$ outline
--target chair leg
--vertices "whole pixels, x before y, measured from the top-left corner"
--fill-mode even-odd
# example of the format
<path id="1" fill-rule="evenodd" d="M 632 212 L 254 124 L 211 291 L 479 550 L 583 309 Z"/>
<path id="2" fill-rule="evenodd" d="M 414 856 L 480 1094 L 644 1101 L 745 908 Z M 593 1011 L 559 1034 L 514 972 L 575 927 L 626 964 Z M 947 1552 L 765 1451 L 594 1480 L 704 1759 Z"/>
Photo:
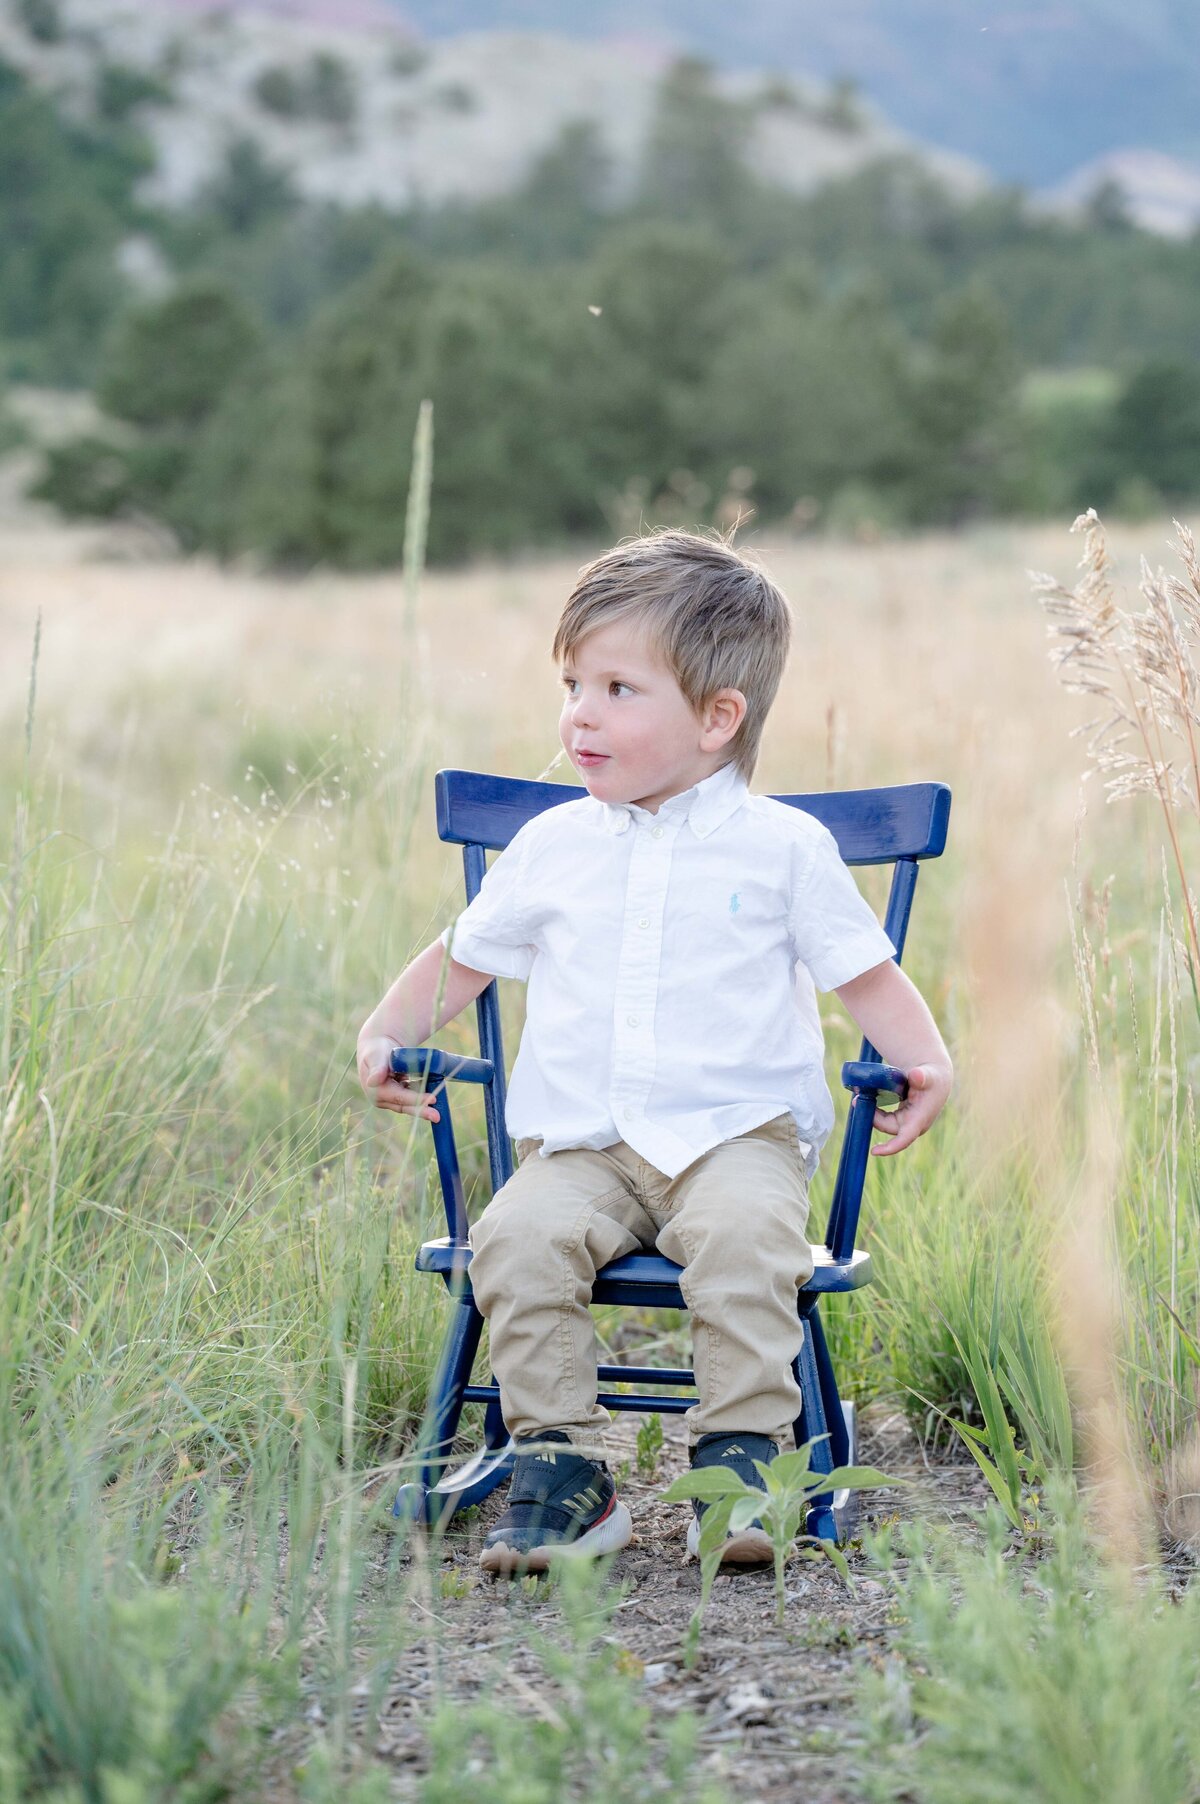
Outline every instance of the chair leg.
<path id="1" fill-rule="evenodd" d="M 401 1487 L 392 1510 L 395 1517 L 429 1522 L 429 1496 L 442 1472 L 460 1420 L 463 1398 L 482 1332 L 483 1318 L 469 1293 L 455 1300 L 418 1441 L 419 1472 L 416 1482 Z"/>
<path id="2" fill-rule="evenodd" d="M 804 1322 L 804 1339 L 792 1369 L 801 1390 L 802 1401 L 800 1414 L 792 1428 L 798 1445 L 813 1440 L 810 1458 L 812 1470 L 820 1474 L 833 1471 L 834 1462 L 829 1436 L 830 1424 L 826 1414 L 819 1368 L 814 1345 L 815 1339 L 809 1315 Z M 838 1527 L 833 1511 L 833 1494 L 826 1492 L 814 1498 L 807 1514 L 805 1533 L 836 1543 L 838 1539 Z"/>
<path id="3" fill-rule="evenodd" d="M 805 1321 L 806 1329 L 811 1335 L 825 1415 L 830 1437 L 829 1444 L 834 1466 L 851 1463 L 847 1426 L 835 1375 L 817 1305 L 815 1301 Z"/>
<path id="4" fill-rule="evenodd" d="M 841 1398 L 818 1310 L 815 1303 L 806 1323 L 812 1332 L 813 1350 L 820 1378 L 822 1400 L 829 1433 L 829 1445 L 834 1466 L 852 1466 L 858 1464 L 856 1405 Z M 841 1488 L 832 1494 L 832 1511 L 836 1526 L 838 1543 L 844 1545 L 851 1539 L 858 1525 L 862 1494 L 856 1489 Z"/>
<path id="5" fill-rule="evenodd" d="M 484 1446 L 453 1473 L 444 1473 L 428 1493 L 427 1518 L 445 1524 L 459 1509 L 477 1505 L 499 1485 L 510 1477 L 516 1450 L 504 1422 L 498 1395 L 487 1403 L 484 1421 Z"/>
<path id="6" fill-rule="evenodd" d="M 488 1402 L 486 1407 L 484 1422 L 484 1440 L 487 1447 L 493 1449 L 507 1445 L 510 1438 L 502 1414 L 498 1397 Z"/>

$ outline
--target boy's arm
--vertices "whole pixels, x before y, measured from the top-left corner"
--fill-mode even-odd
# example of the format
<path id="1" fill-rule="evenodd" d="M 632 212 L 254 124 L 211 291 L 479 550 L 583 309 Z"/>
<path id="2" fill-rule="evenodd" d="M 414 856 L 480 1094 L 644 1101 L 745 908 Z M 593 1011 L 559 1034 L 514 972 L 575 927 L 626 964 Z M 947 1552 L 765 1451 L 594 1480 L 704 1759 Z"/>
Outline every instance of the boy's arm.
<path id="1" fill-rule="evenodd" d="M 890 959 L 837 988 L 836 993 L 883 1060 L 904 1070 L 910 1087 L 906 1098 L 895 1111 L 876 1110 L 874 1126 L 891 1136 L 890 1143 L 872 1147 L 873 1155 L 895 1154 L 928 1130 L 949 1096 L 953 1079 L 952 1065 L 942 1037 L 921 994 L 897 964 Z"/>
<path id="2" fill-rule="evenodd" d="M 440 1120 L 432 1094 L 422 1094 L 409 1088 L 406 1080 L 390 1075 L 389 1056 L 395 1046 L 419 1047 L 481 994 L 493 977 L 456 962 L 439 939 L 424 950 L 398 977 L 359 1031 L 357 1052 L 358 1074 L 364 1090 L 377 1107 L 421 1116 L 432 1121 Z"/>

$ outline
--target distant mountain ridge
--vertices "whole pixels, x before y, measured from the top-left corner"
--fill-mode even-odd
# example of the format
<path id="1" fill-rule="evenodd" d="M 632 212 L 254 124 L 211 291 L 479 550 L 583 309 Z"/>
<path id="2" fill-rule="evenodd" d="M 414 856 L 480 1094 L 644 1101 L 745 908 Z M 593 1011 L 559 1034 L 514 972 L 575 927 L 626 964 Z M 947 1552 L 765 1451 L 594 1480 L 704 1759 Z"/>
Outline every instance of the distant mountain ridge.
<path id="1" fill-rule="evenodd" d="M 442 37 L 464 30 L 535 29 L 582 37 L 641 34 L 689 48 L 731 68 L 773 68 L 823 78 L 850 75 L 902 130 L 980 161 L 999 178 L 1040 188 L 1055 185 L 1080 166 L 1115 150 L 1145 147 L 1200 164 L 1200 121 L 1194 100 L 1200 89 L 1200 6 L 1193 0 L 946 0 L 743 0 L 733 9 L 723 0 L 588 0 L 586 7 L 557 0 L 396 0 L 401 16 L 420 32 Z"/>
<path id="2" fill-rule="evenodd" d="M 311 200 L 392 208 L 487 199 L 515 191 L 568 127 L 594 127 L 610 197 L 619 202 L 631 189 L 655 114 L 658 89 L 675 56 L 665 44 L 582 40 L 548 32 L 470 32 L 429 40 L 413 36 L 396 10 L 375 0 L 225 0 L 57 0 L 58 29 L 49 37 L 30 32 L 13 0 L 0 0 L 0 57 L 11 60 L 77 118 L 95 110 L 107 71 L 132 71 L 151 84 L 131 105 L 155 152 L 155 167 L 142 186 L 144 199 L 170 206 L 187 204 L 219 174 L 233 145 L 248 139 Z M 805 194 L 883 158 L 911 155 L 960 196 L 978 193 L 988 184 L 985 173 L 967 160 L 914 141 L 877 112 L 811 83 L 784 83 L 760 71 L 715 74 L 715 92 L 744 103 L 748 122 L 742 153 L 749 168 L 778 187 Z"/>
<path id="3" fill-rule="evenodd" d="M 171 205 L 186 202 L 214 176 L 235 140 L 249 138 L 311 198 L 394 208 L 499 195 L 516 188 L 567 125 L 592 121 L 610 162 L 614 199 L 633 179 L 663 73 L 685 52 L 711 60 L 717 92 L 747 102 L 751 122 L 744 153 L 751 169 L 782 187 L 806 193 L 882 157 L 911 153 L 960 195 L 981 191 L 991 177 L 1025 180 L 1046 210 L 1074 214 L 1103 186 L 1120 188 L 1132 219 L 1153 231 L 1183 237 L 1200 227 L 1200 126 L 1192 125 L 1191 86 L 1200 89 L 1200 0 L 1146 0 L 1126 17 L 1122 0 L 1051 0 L 1038 11 L 1003 0 L 841 0 L 835 9 L 807 0 L 743 0 L 735 19 L 712 0 L 590 0 L 587 10 L 554 0 L 194 0 L 43 0 L 62 23 L 57 35 L 31 31 L 23 0 L 0 0 L 0 52 L 80 115 L 93 106 L 105 65 L 142 70 L 170 99 L 137 101 L 139 124 L 154 142 L 157 164 L 145 197 Z M 314 59 L 336 62 L 319 106 L 304 99 Z M 857 79 L 864 102 L 843 91 L 840 125 L 831 104 L 845 75 Z"/>

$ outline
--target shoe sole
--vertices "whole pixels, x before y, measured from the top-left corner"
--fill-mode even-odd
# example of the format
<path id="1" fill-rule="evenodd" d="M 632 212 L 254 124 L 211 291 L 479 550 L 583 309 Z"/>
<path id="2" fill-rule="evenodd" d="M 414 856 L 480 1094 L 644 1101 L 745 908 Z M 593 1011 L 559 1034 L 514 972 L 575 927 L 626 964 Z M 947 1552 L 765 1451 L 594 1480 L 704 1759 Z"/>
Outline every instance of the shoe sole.
<path id="1" fill-rule="evenodd" d="M 764 1530 L 752 1527 L 727 1538 L 721 1550 L 720 1565 L 759 1565 L 773 1562 L 774 1554 L 772 1542 Z M 699 1559 L 700 1523 L 694 1515 L 688 1527 L 687 1546 L 689 1556 Z"/>
<path id="2" fill-rule="evenodd" d="M 567 1543 L 553 1543 L 523 1551 L 500 1541 L 485 1548 L 480 1557 L 481 1570 L 501 1574 L 546 1572 L 554 1561 L 577 1558 L 595 1558 L 624 1548 L 632 1539 L 632 1520 L 627 1506 L 618 1502 L 601 1520 L 577 1539 Z"/>

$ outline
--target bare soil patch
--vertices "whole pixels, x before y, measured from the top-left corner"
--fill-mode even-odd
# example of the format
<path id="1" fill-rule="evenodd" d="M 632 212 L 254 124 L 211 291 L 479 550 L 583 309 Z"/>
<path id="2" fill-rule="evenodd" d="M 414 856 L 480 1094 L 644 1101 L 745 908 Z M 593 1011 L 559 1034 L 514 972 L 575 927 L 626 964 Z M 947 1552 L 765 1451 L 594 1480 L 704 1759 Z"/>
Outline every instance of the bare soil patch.
<path id="1" fill-rule="evenodd" d="M 735 1796 L 759 1804 L 803 1797 L 807 1804 L 838 1804 L 856 1797 L 856 1757 L 861 1741 L 854 1708 L 856 1669 L 863 1660 L 881 1665 L 898 1627 L 889 1586 L 873 1571 L 857 1537 L 848 1551 L 855 1589 L 848 1592 L 830 1563 L 793 1561 L 788 1565 L 786 1622 L 776 1626 L 773 1572 L 765 1569 L 718 1575 L 705 1618 L 698 1660 L 689 1671 L 684 1660 L 685 1635 L 700 1594 L 699 1566 L 685 1552 L 688 1506 L 663 1504 L 660 1493 L 686 1465 L 686 1437 L 680 1423 L 667 1423 L 658 1473 L 651 1481 L 635 1471 L 636 1427 L 625 1418 L 611 1430 L 612 1469 L 631 1463 L 619 1489 L 633 1516 L 634 1540 L 614 1561 L 614 1578 L 626 1593 L 611 1623 L 625 1669 L 640 1679 L 647 1703 L 657 1712 L 691 1711 L 699 1720 L 702 1767 Z M 505 1504 L 503 1487 L 439 1542 L 425 1543 L 405 1557 L 419 1602 L 411 1620 L 414 1639 L 403 1655 L 376 1722 L 358 1724 L 362 1757 L 392 1767 L 398 1795 L 413 1795 L 428 1764 L 427 1723 L 439 1700 L 507 1699 L 515 1713 L 533 1716 L 551 1705 L 528 1645 L 531 1628 L 553 1632 L 554 1602 L 531 1581 L 517 1582 L 481 1574 L 477 1562 L 484 1535 Z M 897 1517 L 928 1515 L 970 1533 L 988 1493 L 974 1464 L 928 1457 L 898 1411 L 875 1408 L 862 1425 L 859 1456 L 905 1482 L 864 1495 L 861 1522 L 865 1530 Z M 377 1578 L 390 1561 L 383 1548 Z"/>

